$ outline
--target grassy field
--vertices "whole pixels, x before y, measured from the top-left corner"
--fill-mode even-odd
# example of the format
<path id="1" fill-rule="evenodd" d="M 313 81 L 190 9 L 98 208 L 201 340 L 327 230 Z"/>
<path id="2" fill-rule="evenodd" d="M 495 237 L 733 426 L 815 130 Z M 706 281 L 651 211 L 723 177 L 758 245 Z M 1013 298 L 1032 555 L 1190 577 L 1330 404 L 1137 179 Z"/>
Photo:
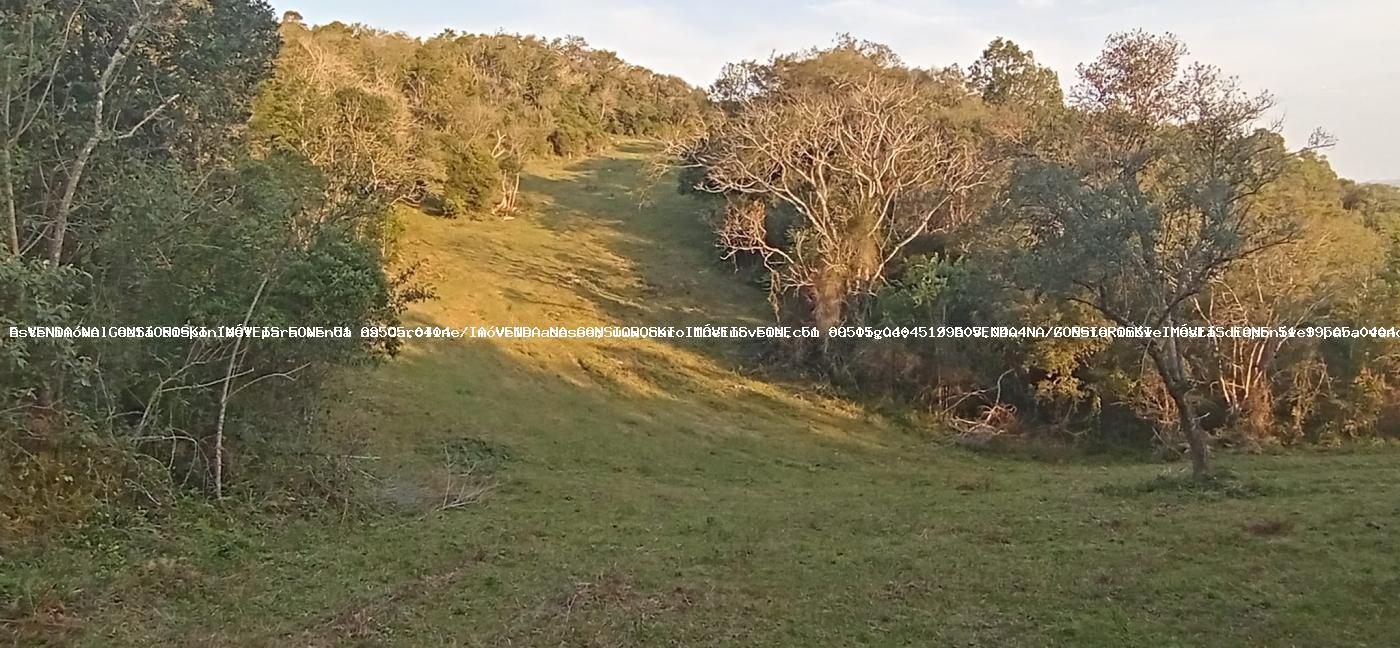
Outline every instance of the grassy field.
<path id="1" fill-rule="evenodd" d="M 44 554 L 6 557 L 0 581 L 29 612 L 0 628 L 23 644 L 42 638 L 84 645 L 526 645 L 1393 646 L 1400 641 L 1400 457 L 1392 450 L 1221 457 L 1242 479 L 1235 489 L 1194 491 L 1167 477 L 1182 466 L 1068 458 L 1052 463 L 973 453 L 830 396 L 741 370 L 743 349 L 729 341 L 603 340 L 477 340 L 412 342 L 397 361 L 341 377 L 328 420 L 371 475 L 377 511 L 358 516 L 246 516 L 191 503 L 160 529 L 134 524 L 61 543 Z M 525 185 L 537 209 L 512 221 L 468 222 L 409 216 L 407 249 L 427 260 L 440 297 L 413 309 L 410 323 L 551 325 L 766 322 L 763 293 L 738 281 L 715 259 L 696 204 L 665 182 L 645 192 L 646 146 L 631 143 L 606 156 L 534 170 Z M 476 503 L 440 511 L 444 498 L 486 489 Z"/>

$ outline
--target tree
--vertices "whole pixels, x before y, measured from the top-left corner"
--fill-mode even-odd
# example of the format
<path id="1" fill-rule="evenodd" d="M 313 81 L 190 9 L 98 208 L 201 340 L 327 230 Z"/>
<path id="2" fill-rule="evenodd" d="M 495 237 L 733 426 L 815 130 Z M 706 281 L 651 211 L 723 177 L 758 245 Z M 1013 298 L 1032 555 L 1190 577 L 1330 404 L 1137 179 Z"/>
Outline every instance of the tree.
<path id="1" fill-rule="evenodd" d="M 277 52 L 277 29 L 267 5 L 253 0 L 218 2 L 29 0 L 0 7 L 0 212 L 5 229 L 0 306 L 11 324 L 199 326 L 395 323 L 403 295 L 389 278 L 359 203 L 330 196 L 328 176 L 288 147 L 251 156 L 244 135 L 251 103 Z M 0 412 L 4 412 L 4 447 L 61 448 L 91 432 L 129 451 L 161 444 L 173 470 L 178 456 L 222 491 L 226 430 L 273 429 L 277 414 L 316 387 L 315 375 L 328 366 L 379 353 L 388 347 L 355 339 L 270 341 L 161 337 L 137 339 L 8 340 L 0 357 Z M 375 121 L 375 96 L 334 96 L 339 114 Z M 26 428 L 40 434 L 8 436 L 11 430 Z"/>
<path id="2" fill-rule="evenodd" d="M 1293 154 L 1284 149 L 1280 136 L 1257 126 L 1272 104 L 1268 95 L 1249 95 L 1214 68 L 1198 64 L 1183 68 L 1186 49 L 1173 37 L 1134 32 L 1111 36 L 1098 60 L 1079 67 L 1080 81 L 1072 97 L 1084 123 L 1079 149 L 1065 159 L 1039 159 L 1022 165 L 1012 183 L 1013 218 L 1027 239 L 1023 279 L 1040 289 L 1091 308 L 1117 324 L 1127 326 L 1175 327 L 1186 323 L 1185 306 L 1215 280 L 1247 258 L 1294 240 L 1297 228 L 1287 214 L 1268 215 L 1257 207 L 1255 197 L 1280 174 Z M 1204 477 L 1211 472 L 1209 440 L 1197 416 L 1198 391 L 1194 360 L 1175 336 L 1144 340 L 1143 346 L 1170 397 L 1189 448 L 1195 476 Z"/>
<path id="3" fill-rule="evenodd" d="M 1255 202 L 1261 217 L 1292 220 L 1298 225 L 1295 243 L 1270 249 L 1240 261 L 1213 281 L 1203 294 L 1190 299 L 1190 311 L 1204 323 L 1217 326 L 1292 327 L 1337 324 L 1338 311 L 1363 291 L 1367 282 L 1378 273 L 1384 254 L 1384 238 L 1364 224 L 1363 219 L 1343 208 L 1343 186 L 1323 158 L 1304 154 L 1287 163 L 1284 173 L 1260 193 Z M 1295 380 L 1281 380 L 1317 355 L 1317 341 L 1298 338 L 1272 337 L 1233 337 L 1189 341 L 1202 356 L 1201 376 L 1223 404 L 1225 426 L 1241 441 L 1251 444 L 1275 442 L 1303 432 L 1304 422 L 1297 414 L 1314 408 L 1298 400 L 1322 395 L 1304 393 Z M 1293 404 L 1286 413 L 1292 426 L 1279 426 L 1277 395 Z"/>
<path id="4" fill-rule="evenodd" d="M 908 80 L 872 75 L 828 85 L 797 83 L 761 94 L 736 95 L 729 117 L 714 124 L 684 157 L 705 172 L 699 189 L 729 198 L 717 231 L 726 254 L 757 253 L 771 274 L 773 293 L 797 290 L 810 302 L 812 319 L 821 329 L 840 323 L 847 300 L 881 285 L 888 265 L 913 241 L 965 218 L 964 198 L 985 181 L 988 172 L 976 143 L 936 119 L 937 105 L 926 89 Z M 798 216 L 787 243 L 775 242 L 768 230 L 768 207 L 790 209 Z"/>
<path id="5" fill-rule="evenodd" d="M 133 172 L 182 165 L 193 169 L 220 164 L 230 154 L 230 131 L 243 117 L 243 111 L 272 54 L 276 39 L 265 6 L 243 2 L 208 4 L 142 0 L 138 2 L 33 0 L 0 6 L 0 188 L 8 253 L 26 259 L 42 258 L 53 272 L 70 263 L 84 270 L 111 224 L 112 197 L 133 181 Z M 37 411 L 52 412 L 63 395 L 63 370 L 58 365 L 37 392 Z M 89 289 L 101 284 L 101 277 L 94 277 Z"/>
<path id="6" fill-rule="evenodd" d="M 977 61 L 970 66 L 968 74 L 971 86 L 986 102 L 999 105 L 1011 106 L 1030 111 L 1043 111 L 1063 107 L 1063 95 L 1058 76 L 1054 71 L 1037 63 L 1032 52 L 1021 48 L 1014 42 L 998 37 L 990 43 Z"/>
<path id="7" fill-rule="evenodd" d="M 188 3 L 159 0 L 74 2 L 67 0 L 29 0 L 0 7 L 0 175 L 4 204 L 7 246 L 13 254 L 40 249 L 55 267 L 79 254 L 87 233 L 102 226 L 93 216 L 103 201 L 108 167 L 123 159 L 160 158 L 196 162 L 222 159 L 228 152 L 229 132 L 200 126 L 237 123 L 276 43 L 263 7 L 253 3 Z"/>

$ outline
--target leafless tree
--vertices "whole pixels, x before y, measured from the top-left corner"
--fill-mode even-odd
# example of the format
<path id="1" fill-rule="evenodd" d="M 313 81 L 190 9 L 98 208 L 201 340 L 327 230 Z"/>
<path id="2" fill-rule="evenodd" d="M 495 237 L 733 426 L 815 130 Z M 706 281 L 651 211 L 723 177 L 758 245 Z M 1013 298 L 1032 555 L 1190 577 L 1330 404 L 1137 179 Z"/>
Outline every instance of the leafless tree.
<path id="1" fill-rule="evenodd" d="M 721 246 L 728 255 L 743 252 L 758 254 L 771 274 L 775 295 L 797 289 L 811 301 L 813 321 L 823 329 L 839 322 L 850 297 L 877 287 L 884 279 L 886 267 L 913 241 L 967 218 L 966 199 L 970 191 L 988 181 L 991 171 L 976 143 L 936 119 L 936 104 L 912 82 L 873 76 L 820 89 L 807 87 L 742 98 L 731 115 L 712 125 L 680 154 L 685 163 L 705 171 L 698 189 L 726 196 L 730 201 L 717 228 Z M 786 205 L 801 217 L 788 242 L 777 243 L 768 231 L 767 206 Z"/>
<path id="2" fill-rule="evenodd" d="M 1208 292 L 1191 300 L 1199 320 L 1215 326 L 1246 326 L 1270 328 L 1303 327 L 1363 290 L 1362 285 L 1381 261 L 1382 250 L 1371 244 L 1362 224 L 1332 220 L 1326 213 L 1305 220 L 1297 241 L 1288 246 L 1272 249 L 1247 259 L 1212 283 Z M 1280 359 L 1288 348 L 1313 345 L 1309 342 L 1280 336 L 1260 337 L 1210 338 L 1204 341 L 1212 361 L 1204 367 L 1213 389 L 1224 403 L 1229 421 L 1252 443 L 1281 433 L 1274 415 L 1277 385 L 1287 389 L 1287 380 L 1279 381 L 1284 365 L 1298 364 Z M 1317 392 L 1309 383 L 1303 391 L 1310 394 Z M 1283 394 L 1287 399 L 1295 399 L 1303 394 Z M 1305 349 L 1293 353 L 1308 353 Z"/>

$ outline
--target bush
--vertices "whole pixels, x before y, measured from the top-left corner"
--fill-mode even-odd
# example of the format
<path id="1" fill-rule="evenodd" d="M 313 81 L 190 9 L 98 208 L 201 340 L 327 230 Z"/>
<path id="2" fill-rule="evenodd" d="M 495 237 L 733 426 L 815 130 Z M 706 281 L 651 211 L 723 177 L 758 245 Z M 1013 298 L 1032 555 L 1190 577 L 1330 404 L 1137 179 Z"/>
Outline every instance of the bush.
<path id="1" fill-rule="evenodd" d="M 84 274 L 69 266 L 52 267 L 45 263 L 6 256 L 0 259 L 0 330 L 6 339 L 0 345 L 0 416 L 16 411 L 6 405 L 18 402 L 32 402 L 39 397 L 37 386 L 56 373 L 73 377 L 85 384 L 91 367 L 80 357 L 75 339 L 62 337 L 46 338 L 9 338 L 7 329 L 12 326 L 64 326 L 74 324 L 75 297 L 86 278 Z M 5 421 L 0 418 L 0 428 L 6 427 Z"/>
<path id="2" fill-rule="evenodd" d="M 480 146 L 451 141 L 443 146 L 445 159 L 443 163 L 444 175 L 441 196 L 443 214 L 449 216 L 487 213 L 500 198 L 500 183 L 501 171 L 496 160 Z"/>
<path id="3" fill-rule="evenodd" d="M 560 115 L 555 128 L 547 138 L 554 154 L 563 157 L 575 157 L 590 153 L 606 142 L 606 134 L 600 125 L 591 121 L 578 109 L 566 106 Z"/>

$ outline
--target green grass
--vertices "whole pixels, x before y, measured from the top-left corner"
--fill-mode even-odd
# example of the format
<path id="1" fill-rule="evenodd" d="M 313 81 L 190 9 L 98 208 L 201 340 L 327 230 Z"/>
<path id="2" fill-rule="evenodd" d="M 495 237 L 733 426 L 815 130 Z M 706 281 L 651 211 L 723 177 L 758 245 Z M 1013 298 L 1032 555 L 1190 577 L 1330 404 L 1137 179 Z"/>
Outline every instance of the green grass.
<path id="1" fill-rule="evenodd" d="M 1054 463 L 972 453 L 799 385 L 758 377 L 741 369 L 744 351 L 731 341 L 601 340 L 414 341 L 394 363 L 341 376 L 331 406 L 332 432 L 364 456 L 380 505 L 374 515 L 291 517 L 222 512 L 192 500 L 162 527 L 129 521 L 0 564 L 0 590 L 20 599 L 27 616 L 0 631 L 85 645 L 938 645 L 1001 646 L 1394 645 L 1400 627 L 1400 456 L 1388 451 L 1222 456 L 1234 475 L 1216 487 L 1198 488 L 1176 476 L 1181 466 L 1082 460 Z M 510 221 L 462 222 L 410 215 L 407 246 L 429 261 L 440 299 L 414 308 L 410 322 L 448 324 L 670 324 L 768 320 L 764 297 L 717 263 L 697 205 L 665 183 L 640 193 L 649 148 L 635 142 L 599 158 L 534 170 L 527 182 L 536 213 Z M 494 487 L 476 505 L 438 512 L 449 464 L 475 467 L 470 483 Z"/>

